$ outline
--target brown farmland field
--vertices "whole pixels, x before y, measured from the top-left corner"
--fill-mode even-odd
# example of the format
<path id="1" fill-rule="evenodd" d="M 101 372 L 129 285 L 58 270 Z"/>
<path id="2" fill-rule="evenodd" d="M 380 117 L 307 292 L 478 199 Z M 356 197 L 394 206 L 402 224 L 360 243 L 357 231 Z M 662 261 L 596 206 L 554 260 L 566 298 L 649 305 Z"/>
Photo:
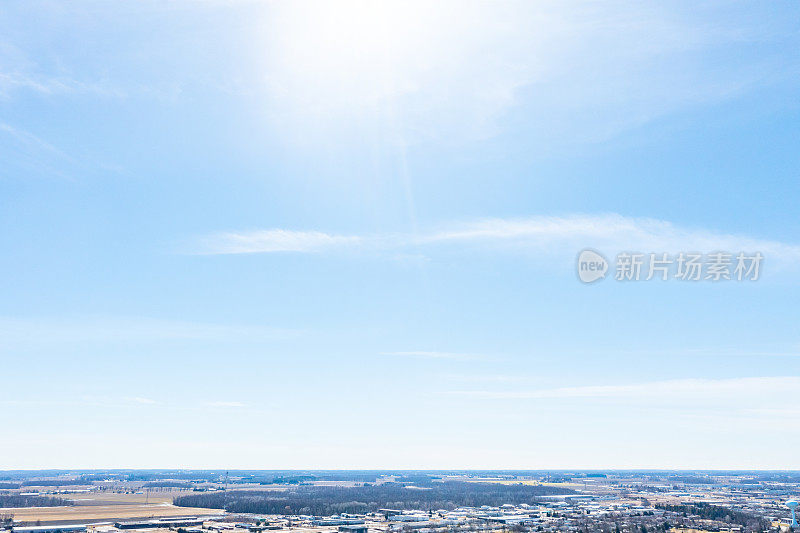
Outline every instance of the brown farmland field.
<path id="1" fill-rule="evenodd" d="M 0 514 L 13 514 L 15 521 L 24 522 L 24 525 L 33 525 L 39 522 L 43 525 L 54 524 L 87 523 L 167 517 L 212 515 L 225 514 L 221 509 L 213 509 L 172 506 L 172 498 L 179 493 L 165 492 L 146 494 L 99 493 L 58 495 L 75 501 L 75 505 L 66 507 L 36 507 L 0 509 Z"/>

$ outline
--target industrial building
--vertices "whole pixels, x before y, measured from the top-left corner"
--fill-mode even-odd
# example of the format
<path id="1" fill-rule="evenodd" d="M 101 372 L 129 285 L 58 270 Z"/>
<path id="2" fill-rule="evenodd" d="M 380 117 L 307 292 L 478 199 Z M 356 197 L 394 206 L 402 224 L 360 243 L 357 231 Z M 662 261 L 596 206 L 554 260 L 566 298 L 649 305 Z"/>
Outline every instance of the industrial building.
<path id="1" fill-rule="evenodd" d="M 156 519 L 140 521 L 116 522 L 114 525 L 119 529 L 146 529 L 159 528 L 182 527 L 202 526 L 203 520 L 196 518 L 181 518 L 177 519 Z"/>
<path id="2" fill-rule="evenodd" d="M 364 523 L 360 525 L 342 525 L 337 528 L 340 533 L 368 533 L 368 527 Z"/>
<path id="3" fill-rule="evenodd" d="M 36 526 L 13 527 L 12 529 L 13 533 L 82 533 L 87 531 L 87 525 L 83 524 L 84 525 L 58 525 Z"/>

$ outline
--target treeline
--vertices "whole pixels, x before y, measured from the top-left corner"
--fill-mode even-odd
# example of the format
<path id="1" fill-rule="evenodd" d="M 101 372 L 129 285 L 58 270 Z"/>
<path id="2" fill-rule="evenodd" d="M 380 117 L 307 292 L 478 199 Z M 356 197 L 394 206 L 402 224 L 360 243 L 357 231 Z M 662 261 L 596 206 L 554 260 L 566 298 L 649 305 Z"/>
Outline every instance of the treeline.
<path id="1" fill-rule="evenodd" d="M 706 484 L 713 484 L 714 482 L 713 478 L 695 476 L 687 475 L 682 476 L 672 476 L 668 477 L 667 481 L 671 483 L 678 483 L 699 485 Z"/>
<path id="2" fill-rule="evenodd" d="M 163 481 L 156 481 L 148 482 L 143 484 L 143 488 L 190 488 L 193 486 L 191 482 L 175 481 L 170 481 L 167 480 Z"/>
<path id="3" fill-rule="evenodd" d="M 21 484 L 22 483 L 4 482 L 0 482 L 0 489 L 15 489 L 20 488 Z"/>
<path id="4" fill-rule="evenodd" d="M 200 470 L 196 471 L 171 470 L 157 471 L 143 470 L 126 473 L 123 478 L 127 481 L 156 481 L 164 479 L 204 482 L 215 482 L 223 480 L 226 472 L 212 471 L 204 471 Z"/>
<path id="5" fill-rule="evenodd" d="M 15 495 L 0 495 L 0 508 L 40 507 L 73 506 L 73 501 L 60 498 L 37 496 Z"/>
<path id="6" fill-rule="evenodd" d="M 73 479 L 69 480 L 65 479 L 59 480 L 26 480 L 22 482 L 22 486 L 61 486 L 84 485 L 90 484 L 90 483 L 80 479 Z"/>
<path id="7" fill-rule="evenodd" d="M 704 519 L 728 522 L 750 527 L 755 529 L 766 528 L 769 524 L 767 520 L 761 517 L 748 513 L 731 509 L 726 507 L 700 502 L 673 505 L 667 504 L 656 504 L 655 507 L 664 510 L 669 511 L 687 516 L 694 515 Z"/>
<path id="8" fill-rule="evenodd" d="M 267 514 L 292 514 L 323 515 L 374 512 L 381 508 L 434 510 L 470 506 L 534 503 L 542 496 L 575 493 L 571 490 L 546 486 L 492 484 L 488 483 L 446 482 L 423 489 L 409 489 L 393 482 L 375 486 L 341 487 L 300 486 L 288 491 L 223 491 L 174 497 L 174 504 L 178 506 L 216 508 L 233 512 Z"/>

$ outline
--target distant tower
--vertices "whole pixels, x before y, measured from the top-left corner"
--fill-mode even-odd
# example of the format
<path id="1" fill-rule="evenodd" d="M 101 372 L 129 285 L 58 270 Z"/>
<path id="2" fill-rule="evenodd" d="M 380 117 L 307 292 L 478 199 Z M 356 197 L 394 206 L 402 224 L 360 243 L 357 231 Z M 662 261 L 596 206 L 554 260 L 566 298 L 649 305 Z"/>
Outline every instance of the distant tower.
<path id="1" fill-rule="evenodd" d="M 787 508 L 788 506 L 791 510 L 792 514 L 792 524 L 791 524 L 793 528 L 797 528 L 798 524 L 796 518 L 796 509 L 798 505 L 798 501 L 794 500 L 791 500 L 786 502 Z"/>

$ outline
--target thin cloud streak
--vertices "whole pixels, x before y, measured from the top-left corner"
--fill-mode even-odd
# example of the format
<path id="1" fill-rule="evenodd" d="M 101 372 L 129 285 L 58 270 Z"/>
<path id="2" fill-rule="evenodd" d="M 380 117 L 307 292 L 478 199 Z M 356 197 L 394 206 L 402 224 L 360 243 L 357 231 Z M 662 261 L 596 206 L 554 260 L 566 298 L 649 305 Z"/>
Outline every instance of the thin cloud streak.
<path id="1" fill-rule="evenodd" d="M 505 129 L 510 109 L 523 108 L 537 118 L 526 128 L 546 150 L 582 143 L 600 142 L 683 109 L 727 101 L 771 85 L 792 84 L 796 68 L 787 69 L 780 56 L 754 61 L 745 55 L 734 65 L 719 63 L 713 51 L 724 48 L 745 49 L 750 42 L 786 43 L 792 34 L 792 26 L 774 16 L 738 25 L 718 7 L 684 12 L 671 6 L 618 4 L 565 6 L 563 2 L 457 3 L 381 3 L 382 9 L 357 7 L 367 23 L 352 29 L 336 16 L 347 9 L 334 9 L 332 13 L 298 2 L 279 5 L 270 15 L 270 45 L 281 52 L 266 62 L 270 77 L 265 93 L 276 109 L 288 110 L 272 118 L 300 142 L 307 142 L 310 134 L 318 142 L 353 128 L 352 116 L 385 123 L 395 109 L 404 109 L 404 121 L 390 129 L 399 142 L 493 138 Z M 363 28 L 384 27 L 386 32 L 364 32 Z M 402 47 L 393 46 L 404 29 Z M 356 45 L 366 50 L 354 55 L 351 51 Z M 460 13 L 456 20 L 450 15 L 455 8 Z"/>
<path id="2" fill-rule="evenodd" d="M 618 385 L 602 385 L 552 388 L 548 389 L 513 391 L 486 391 L 482 390 L 464 391 L 451 391 L 446 394 L 490 400 L 507 400 L 530 399 L 535 400 L 558 399 L 661 399 L 712 398 L 719 399 L 730 395 L 777 394 L 794 394 L 800 387 L 800 376 L 780 376 L 778 377 L 753 377 L 722 379 L 681 379 Z"/>
<path id="3" fill-rule="evenodd" d="M 249 326 L 220 324 L 132 317 L 88 317 L 67 319 L 0 317 L 0 354 L 6 349 L 26 347 L 39 347 L 75 345 L 91 342 L 116 343 L 178 341 L 226 342 L 265 342 L 295 336 L 296 331 L 266 326 Z"/>
<path id="4" fill-rule="evenodd" d="M 476 354 L 455 353 L 451 352 L 429 351 L 397 351 L 393 352 L 381 352 L 379 355 L 403 357 L 413 357 L 435 359 L 464 360 L 471 360 L 484 359 L 484 357 Z"/>
<path id="5" fill-rule="evenodd" d="M 359 237 L 333 235 L 317 231 L 297 231 L 277 229 L 235 233 L 231 232 L 213 234 L 203 239 L 199 254 L 235 254 L 285 252 L 319 252 L 357 245 L 363 240 Z"/>
<path id="6" fill-rule="evenodd" d="M 488 219 L 464 225 L 455 229 L 437 232 L 421 240 L 428 243 L 465 242 L 504 242 L 531 249 L 546 248 L 558 250 L 568 249 L 573 252 L 576 246 L 590 246 L 611 251 L 673 252 L 688 251 L 744 250 L 765 252 L 771 255 L 794 259 L 800 258 L 800 246 L 741 235 L 724 233 L 706 229 L 681 227 L 670 222 L 656 219 L 627 217 L 617 214 L 571 215 L 559 217 L 533 217 L 522 219 Z"/>
<path id="7" fill-rule="evenodd" d="M 226 408 L 241 408 L 246 407 L 246 404 L 236 401 L 217 401 L 213 402 L 209 402 L 204 404 L 209 407 Z"/>
<path id="8" fill-rule="evenodd" d="M 130 401 L 138 404 L 149 405 L 154 405 L 158 403 L 158 402 L 152 399 L 143 397 L 132 397 L 127 399 Z"/>
<path id="9" fill-rule="evenodd" d="M 0 73 L 0 96 L 7 97 L 16 90 L 26 89 L 36 93 L 48 96 L 70 94 L 76 94 L 122 98 L 127 96 L 126 92 L 120 89 L 97 83 L 87 83 L 71 78 L 27 74 L 19 72 L 13 73 Z"/>
<path id="10" fill-rule="evenodd" d="M 29 132 L 20 129 L 3 122 L 0 122 L 0 132 L 4 132 L 11 136 L 19 142 L 27 146 L 31 146 L 54 155 L 72 160 L 67 154 L 35 135 Z"/>
<path id="11" fill-rule="evenodd" d="M 499 383 L 524 382 L 541 381 L 544 379 L 540 377 L 533 377 L 524 375 L 488 374 L 478 374 L 474 375 L 464 374 L 448 374 L 441 377 L 444 379 L 452 381 L 467 382 Z"/>
<path id="12" fill-rule="evenodd" d="M 617 214 L 586 215 L 578 214 L 557 217 L 541 216 L 517 219 L 485 219 L 419 235 L 404 234 L 340 235 L 314 231 L 305 232 L 279 229 L 244 232 L 217 233 L 203 239 L 203 244 L 196 254 L 230 254 L 292 252 L 302 253 L 368 250 L 372 251 L 418 249 L 444 245 L 470 247 L 488 246 L 498 249 L 513 251 L 534 251 L 550 254 L 572 254 L 584 247 L 591 247 L 609 253 L 628 251 L 676 253 L 682 251 L 712 252 L 721 250 L 733 252 L 760 252 L 772 260 L 789 263 L 800 260 L 800 245 L 698 228 L 683 227 L 664 220 L 628 217 Z"/>

